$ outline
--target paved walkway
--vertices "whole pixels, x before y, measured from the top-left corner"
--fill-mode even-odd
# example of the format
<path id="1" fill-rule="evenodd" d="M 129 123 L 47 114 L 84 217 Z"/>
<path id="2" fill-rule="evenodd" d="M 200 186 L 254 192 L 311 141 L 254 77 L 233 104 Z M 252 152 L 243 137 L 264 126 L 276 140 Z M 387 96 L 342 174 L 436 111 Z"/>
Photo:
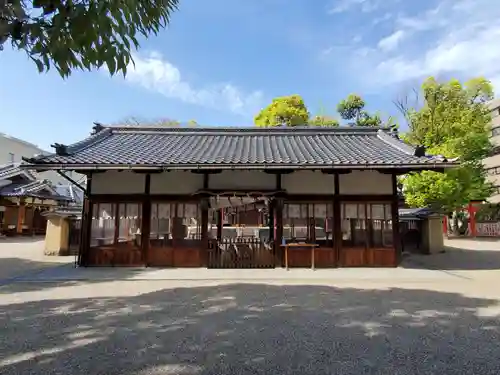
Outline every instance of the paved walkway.
<path id="1" fill-rule="evenodd" d="M 403 283 L 387 280 L 379 283 L 364 280 L 352 281 L 348 284 L 316 280 L 300 281 L 229 281 L 149 280 L 54 283 L 17 283 L 0 288 L 0 374 L 5 375 L 31 374 L 84 375 L 92 374 L 113 375 L 139 375 L 172 374 L 193 375 L 302 374 L 447 375 L 498 375 L 500 371 L 500 299 L 496 286 L 457 279 L 445 279 L 430 283 L 419 282 Z"/>
<path id="2" fill-rule="evenodd" d="M 230 281 L 293 280 L 370 280 L 377 281 L 390 280 L 399 282 L 428 281 L 450 279 L 463 279 L 467 280 L 500 278 L 500 241 L 446 240 L 448 249 L 445 253 L 428 256 L 412 256 L 405 259 L 399 268 L 377 268 L 321 269 L 314 270 L 306 269 L 216 269 L 194 268 L 172 269 L 108 267 L 74 268 L 74 257 L 52 257 L 43 255 L 43 241 L 27 239 L 18 242 L 0 243 L 0 284 L 13 281 L 22 282 L 93 281 L 126 280 L 226 280 Z"/>
<path id="3" fill-rule="evenodd" d="M 29 269 L 13 281 L 0 287 L 0 374 L 130 375 L 179 374 L 183 375 L 256 374 L 307 374 L 440 375 L 498 375 L 500 371 L 500 294 L 497 287 L 500 277 L 494 268 L 495 244 L 484 250 L 480 246 L 439 255 L 410 258 L 398 269 L 266 270 L 150 269 L 104 268 L 75 269 L 69 264 L 53 264 L 47 268 Z M 435 264 L 446 263 L 454 259 L 454 263 L 446 269 L 434 269 Z"/>
<path id="4" fill-rule="evenodd" d="M 49 268 L 74 262 L 74 257 L 44 256 L 44 237 L 16 237 L 14 238 L 0 238 L 0 284 L 18 277 L 35 273 Z"/>

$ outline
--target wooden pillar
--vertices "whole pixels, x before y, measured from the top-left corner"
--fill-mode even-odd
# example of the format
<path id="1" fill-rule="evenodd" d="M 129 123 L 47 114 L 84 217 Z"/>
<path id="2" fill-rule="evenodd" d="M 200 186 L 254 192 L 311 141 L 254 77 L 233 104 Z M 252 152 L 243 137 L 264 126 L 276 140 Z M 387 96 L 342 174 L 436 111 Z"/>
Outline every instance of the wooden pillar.
<path id="1" fill-rule="evenodd" d="M 209 230 L 208 226 L 209 220 L 209 196 L 205 197 L 202 197 L 200 204 L 201 208 L 201 229 L 202 251 L 202 264 L 208 268 L 209 246 Z M 210 175 L 207 173 L 203 173 L 203 189 L 208 191 L 209 185 Z M 217 238 L 219 233 L 219 230 L 217 230 Z"/>
<path id="2" fill-rule="evenodd" d="M 340 254 L 342 250 L 342 231 L 341 212 L 340 189 L 340 177 L 338 173 L 334 173 L 334 188 L 333 211 L 333 226 L 332 230 L 334 238 L 333 237 L 335 256 L 335 264 L 338 266 L 340 263 Z"/>
<path id="3" fill-rule="evenodd" d="M 282 267 L 284 266 L 284 248 L 281 246 L 283 241 L 283 206 L 284 200 L 280 197 L 276 197 L 274 204 L 274 221 L 273 225 L 275 226 L 274 231 L 275 260 L 275 264 Z M 278 173 L 276 176 L 276 190 L 281 193 L 282 190 L 282 175 Z"/>
<path id="4" fill-rule="evenodd" d="M 26 211 L 26 207 L 24 199 L 20 199 L 20 200 L 17 212 L 17 217 L 16 230 L 17 234 L 22 234 L 22 226 L 24 222 L 25 218 Z"/>
<path id="5" fill-rule="evenodd" d="M 149 266 L 149 253 L 150 239 L 151 217 L 151 201 L 150 190 L 151 180 L 151 176 L 149 173 L 145 175 L 145 179 L 144 190 L 145 198 L 142 203 L 142 217 L 141 228 L 141 245 L 142 259 L 146 267 Z"/>
<path id="6" fill-rule="evenodd" d="M 84 201 L 82 212 L 81 223 L 81 231 L 79 251 L 79 262 L 78 262 L 80 266 L 88 266 L 89 262 L 90 241 L 91 237 L 92 220 L 93 212 L 92 191 L 92 173 L 87 175 L 86 194 Z"/>
<path id="7" fill-rule="evenodd" d="M 222 237 L 223 217 L 222 209 L 218 209 L 216 212 L 217 228 L 217 240 L 221 241 Z"/>
<path id="8" fill-rule="evenodd" d="M 35 232 L 35 198 L 32 198 L 31 207 L 31 235 L 34 236 Z"/>
<path id="9" fill-rule="evenodd" d="M 283 208 L 284 202 L 283 198 L 276 198 L 275 211 L 276 235 L 275 242 L 276 266 L 277 265 L 282 267 L 284 264 L 284 258 L 283 256 L 284 252 L 284 248 L 281 246 L 283 241 Z"/>
<path id="10" fill-rule="evenodd" d="M 469 217 L 470 223 L 470 234 L 472 237 L 476 237 L 477 236 L 476 223 L 476 208 L 472 202 L 469 202 L 467 210 L 468 210 Z"/>
<path id="11" fill-rule="evenodd" d="M 393 233 L 393 239 L 395 255 L 396 262 L 395 266 L 399 265 L 402 259 L 400 234 L 399 221 L 399 201 L 397 187 L 397 175 L 392 173 L 392 191 L 393 197 L 391 205 L 391 214 Z"/>
<path id="12" fill-rule="evenodd" d="M 202 249 L 201 260 L 203 266 L 208 266 L 209 237 L 208 234 L 209 205 L 208 198 L 204 197 L 200 201 L 201 211 L 201 235 Z"/>
<path id="13" fill-rule="evenodd" d="M 269 236 L 269 240 L 272 241 L 275 239 L 275 210 L 276 202 L 274 199 L 268 202 L 268 216 Z"/>

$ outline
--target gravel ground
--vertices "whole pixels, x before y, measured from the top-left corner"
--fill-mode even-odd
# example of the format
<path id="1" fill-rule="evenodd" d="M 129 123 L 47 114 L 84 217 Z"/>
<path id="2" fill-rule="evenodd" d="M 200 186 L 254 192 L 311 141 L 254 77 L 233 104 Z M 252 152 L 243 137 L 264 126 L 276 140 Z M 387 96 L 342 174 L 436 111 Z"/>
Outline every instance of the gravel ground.
<path id="1" fill-rule="evenodd" d="M 485 284 L 456 278 L 450 281 L 397 286 L 397 280 L 386 284 L 361 281 L 332 285 L 289 283 L 249 283 L 170 281 L 121 281 L 46 283 L 16 283 L 0 287 L 0 374 L 86 374 L 120 375 L 139 374 L 370 374 L 474 374 L 487 375 L 500 373 L 500 295 L 492 283 Z"/>
<path id="2" fill-rule="evenodd" d="M 40 243 L 0 246 L 0 299 L 0 374 L 128 375 L 179 374 L 383 374 L 496 375 L 500 373 L 500 293 L 497 286 L 500 279 L 500 245 L 495 242 L 478 245 L 457 242 L 457 251 L 418 259 L 416 269 L 397 269 L 387 276 L 374 277 L 382 272 L 367 271 L 361 278 L 358 270 L 344 270 L 345 278 L 319 280 L 309 276 L 294 281 L 241 278 L 237 284 L 232 280 L 163 280 L 159 277 L 143 280 L 137 277 L 137 271 L 122 272 L 126 277 L 122 280 L 65 278 L 70 267 L 46 269 L 66 260 L 48 259 L 39 253 Z M 421 273 L 426 278 L 407 277 Z"/>
<path id="3" fill-rule="evenodd" d="M 72 263 L 75 257 L 69 256 L 64 257 L 58 256 L 44 256 L 44 238 L 39 236 L 34 237 L 0 238 L 0 286 L 6 280 L 13 278 L 18 277 L 27 273 L 31 273 L 66 263 Z"/>

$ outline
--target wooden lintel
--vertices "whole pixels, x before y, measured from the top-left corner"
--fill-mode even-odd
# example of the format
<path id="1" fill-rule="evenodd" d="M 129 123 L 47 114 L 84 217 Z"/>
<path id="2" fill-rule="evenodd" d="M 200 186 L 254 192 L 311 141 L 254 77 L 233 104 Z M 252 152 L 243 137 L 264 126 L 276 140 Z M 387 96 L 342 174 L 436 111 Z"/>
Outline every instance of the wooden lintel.
<path id="1" fill-rule="evenodd" d="M 208 174 L 206 175 L 214 174 L 218 174 L 222 173 L 222 170 L 220 169 L 216 169 L 202 170 L 198 169 L 196 170 L 192 170 L 189 172 L 196 174 Z"/>
<path id="2" fill-rule="evenodd" d="M 68 176 L 60 170 L 56 170 L 56 174 L 57 173 L 62 177 L 68 181 L 72 184 L 76 186 L 81 189 L 84 193 L 86 195 L 88 194 L 87 189 Z"/>
<path id="3" fill-rule="evenodd" d="M 377 169 L 376 171 L 382 174 L 389 175 L 401 175 L 406 174 L 412 171 L 411 169 L 404 168 L 402 169 Z"/>
<path id="4" fill-rule="evenodd" d="M 147 174 L 145 175 L 152 174 L 158 174 L 163 172 L 163 170 L 161 169 L 155 169 L 153 170 L 131 170 L 135 173 L 140 174 Z"/>
<path id="5" fill-rule="evenodd" d="M 378 172 L 382 174 L 391 175 L 402 175 L 410 173 L 416 173 L 428 170 L 440 173 L 444 173 L 445 169 L 443 168 L 438 168 L 426 169 L 424 168 L 420 169 L 400 168 L 397 168 L 393 169 L 377 169 Z"/>
<path id="6" fill-rule="evenodd" d="M 266 169 L 268 170 L 264 170 L 263 169 L 264 173 L 275 175 L 291 174 L 291 173 L 295 172 L 295 170 L 285 169 Z"/>
<path id="7" fill-rule="evenodd" d="M 345 174 L 349 174 L 353 171 L 350 169 L 325 169 L 320 171 L 325 174 L 334 174 L 332 175 L 338 174 L 336 175 Z"/>
<path id="8" fill-rule="evenodd" d="M 216 195 L 223 195 L 231 197 L 232 196 L 261 196 L 263 195 L 268 196 L 272 196 L 280 194 L 286 194 L 286 191 L 282 190 L 257 189 L 249 189 L 245 190 L 239 189 L 202 189 L 197 191 L 194 195 L 197 197 L 201 196 L 208 197 Z"/>
<path id="9" fill-rule="evenodd" d="M 361 195 L 329 194 L 325 195 L 323 194 L 319 195 L 303 194 L 287 194 L 283 197 L 289 201 L 300 201 L 304 202 L 313 201 L 329 201 L 336 200 L 350 202 L 389 202 L 394 200 L 394 195 L 390 194 L 380 195 Z"/>

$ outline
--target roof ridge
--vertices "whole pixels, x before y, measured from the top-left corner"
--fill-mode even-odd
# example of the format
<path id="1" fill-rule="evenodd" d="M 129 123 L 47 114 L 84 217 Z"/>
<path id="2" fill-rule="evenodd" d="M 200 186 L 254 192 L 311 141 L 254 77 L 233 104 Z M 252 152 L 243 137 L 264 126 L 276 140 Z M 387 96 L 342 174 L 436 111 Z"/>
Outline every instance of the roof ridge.
<path id="1" fill-rule="evenodd" d="M 113 133 L 109 128 L 106 128 L 101 131 L 92 134 L 88 137 L 81 141 L 68 145 L 67 149 L 69 153 L 73 153 L 78 152 L 95 144 L 100 142 Z"/>
<path id="2" fill-rule="evenodd" d="M 429 164 L 434 168 L 445 167 L 452 163 L 421 157 L 422 152 L 415 153 L 413 148 L 394 138 L 388 133 L 389 129 L 376 127 L 357 127 L 325 128 L 321 127 L 229 128 L 218 127 L 204 128 L 96 127 L 95 132 L 84 140 L 71 146 L 57 145 L 59 149 L 56 155 L 39 160 L 32 160 L 30 165 L 24 167 L 41 170 L 50 169 L 71 169 L 78 170 L 111 169 L 203 170 L 214 169 L 323 169 L 350 168 L 358 169 L 397 168 L 426 169 Z"/>
<path id="3" fill-rule="evenodd" d="M 5 180 L 10 178 L 16 176 L 23 174 L 25 176 L 29 179 L 34 181 L 37 180 L 38 174 L 34 171 L 27 169 L 21 169 L 22 162 L 17 162 L 15 163 L 7 163 L 0 166 L 0 180 Z"/>
<path id="4" fill-rule="evenodd" d="M 414 147 L 407 144 L 403 141 L 392 136 L 383 131 L 379 131 L 378 133 L 377 131 L 377 137 L 382 141 L 408 155 L 414 156 L 415 152 L 415 148 Z"/>
<path id="5" fill-rule="evenodd" d="M 297 126 L 291 127 L 254 127 L 206 127 L 178 128 L 142 126 L 127 126 L 123 127 L 106 127 L 103 131 L 107 130 L 113 133 L 132 133 L 149 134 L 153 133 L 170 134 L 203 134 L 224 133 L 225 135 L 238 134 L 287 134 L 292 133 L 297 134 L 342 134 L 346 135 L 351 134 L 371 134 L 376 135 L 378 131 L 384 131 L 384 128 L 376 127 L 352 127 L 348 126 L 342 127 Z"/>
<path id="6" fill-rule="evenodd" d="M 101 131 L 91 134 L 86 138 L 82 140 L 67 146 L 67 152 L 71 154 L 79 152 L 85 149 L 102 141 L 113 133 L 110 128 L 106 128 Z M 49 153 L 45 155 L 39 155 L 32 158 L 35 160 L 42 160 L 58 154 L 54 151 L 53 153 Z"/>

